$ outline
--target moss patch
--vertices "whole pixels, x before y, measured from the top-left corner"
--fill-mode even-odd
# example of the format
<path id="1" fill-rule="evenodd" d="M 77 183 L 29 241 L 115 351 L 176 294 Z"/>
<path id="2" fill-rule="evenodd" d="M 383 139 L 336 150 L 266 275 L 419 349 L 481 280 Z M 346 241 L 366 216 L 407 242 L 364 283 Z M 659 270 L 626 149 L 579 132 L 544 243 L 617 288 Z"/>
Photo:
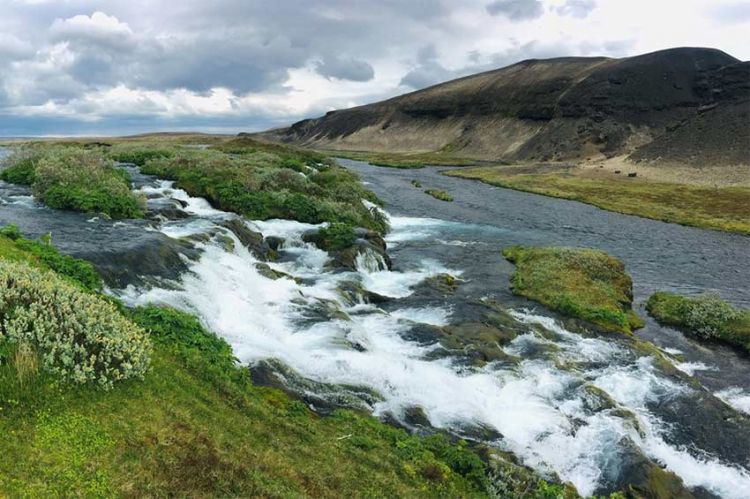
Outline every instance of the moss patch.
<path id="1" fill-rule="evenodd" d="M 439 200 L 449 202 L 453 202 L 453 197 L 447 192 L 443 190 L 430 188 L 425 190 L 425 193 Z"/>
<path id="2" fill-rule="evenodd" d="M 603 252 L 590 249 L 555 247 L 511 247 L 503 250 L 503 255 L 517 267 L 511 281 L 511 286 L 514 293 L 537 301 L 552 309 L 567 315 L 585 320 L 607 330 L 628 333 L 644 325 L 632 309 L 632 282 L 621 262 Z"/>

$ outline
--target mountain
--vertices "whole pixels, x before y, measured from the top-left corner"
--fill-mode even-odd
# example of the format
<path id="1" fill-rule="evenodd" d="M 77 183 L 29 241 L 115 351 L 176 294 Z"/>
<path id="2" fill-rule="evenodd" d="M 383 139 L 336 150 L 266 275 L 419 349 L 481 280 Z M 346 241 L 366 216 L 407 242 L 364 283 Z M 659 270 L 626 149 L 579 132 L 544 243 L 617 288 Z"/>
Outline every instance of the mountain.
<path id="1" fill-rule="evenodd" d="M 627 58 L 575 57 L 523 61 L 507 67 L 458 79 L 380 102 L 344 110 L 333 111 L 320 118 L 304 120 L 278 132 L 276 138 L 288 142 L 324 149 L 387 152 L 438 152 L 457 157 L 517 161 L 577 160 L 603 155 L 607 157 L 628 154 L 634 160 L 677 162 L 684 164 L 748 164 L 750 158 L 750 62 L 742 62 L 719 50 L 706 48 L 676 48 Z"/>

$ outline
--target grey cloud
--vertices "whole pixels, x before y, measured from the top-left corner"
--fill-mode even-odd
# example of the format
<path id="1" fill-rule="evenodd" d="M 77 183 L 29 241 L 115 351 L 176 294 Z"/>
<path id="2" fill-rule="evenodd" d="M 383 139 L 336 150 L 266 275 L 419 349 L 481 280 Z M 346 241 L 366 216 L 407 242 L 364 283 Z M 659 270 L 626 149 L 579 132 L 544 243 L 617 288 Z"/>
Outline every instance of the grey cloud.
<path id="1" fill-rule="evenodd" d="M 374 78 L 374 69 L 368 62 L 351 58 L 341 58 L 334 56 L 324 57 L 323 61 L 318 61 L 315 66 L 317 73 L 327 78 L 333 78 L 360 82 L 369 81 Z"/>
<path id="2" fill-rule="evenodd" d="M 559 15 L 570 16 L 581 19 L 585 18 L 596 8 L 596 4 L 595 0 L 566 0 L 565 4 L 557 8 L 556 10 Z"/>
<path id="3" fill-rule="evenodd" d="M 540 0 L 497 0 L 487 5 L 486 9 L 489 14 L 494 16 L 501 15 L 513 20 L 527 20 L 539 18 L 544 14 L 544 9 Z"/>
<path id="4" fill-rule="evenodd" d="M 750 21 L 750 2 L 739 2 L 734 4 L 713 6 L 710 10 L 710 13 L 713 18 L 721 22 L 732 23 L 740 23 Z"/>

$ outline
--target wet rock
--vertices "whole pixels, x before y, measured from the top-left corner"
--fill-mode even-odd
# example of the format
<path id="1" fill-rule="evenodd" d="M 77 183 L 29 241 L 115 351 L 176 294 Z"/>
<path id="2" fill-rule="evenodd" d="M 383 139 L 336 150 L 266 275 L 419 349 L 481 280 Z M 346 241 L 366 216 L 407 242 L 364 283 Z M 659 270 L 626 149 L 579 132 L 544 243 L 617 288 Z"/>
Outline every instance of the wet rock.
<path id="1" fill-rule="evenodd" d="M 371 412 L 375 403 L 383 400 L 381 396 L 373 390 L 366 387 L 330 384 L 316 381 L 305 378 L 279 360 L 274 359 L 260 361 L 249 367 L 253 382 L 258 385 L 274 387 L 303 400 L 310 405 L 312 409 L 321 414 L 329 414 L 338 409 L 345 408 Z"/>
<path id="2" fill-rule="evenodd" d="M 392 268 L 392 263 L 386 252 L 386 244 L 382 237 L 376 232 L 360 228 L 354 229 L 356 239 L 352 245 L 341 249 L 330 249 L 323 240 L 319 230 L 315 230 L 304 233 L 302 237 L 303 241 L 312 244 L 329 253 L 330 259 L 327 265 L 331 268 L 335 268 L 351 270 L 357 270 L 357 259 L 360 254 L 367 255 L 375 255 L 376 262 L 378 268 L 369 269 L 372 271 L 379 270 L 386 270 Z"/>
<path id="3" fill-rule="evenodd" d="M 251 230 L 243 220 L 239 218 L 233 218 L 222 223 L 221 225 L 232 232 L 248 250 L 249 250 L 258 258 L 262 260 L 274 259 L 275 251 L 273 251 L 261 233 Z"/>
<path id="4" fill-rule="evenodd" d="M 417 426 L 427 428 L 431 428 L 432 426 L 423 408 L 416 406 L 412 406 L 405 409 L 403 418 L 405 423 L 411 426 Z"/>
<path id="5" fill-rule="evenodd" d="M 340 297 L 349 305 L 355 305 L 363 302 L 366 303 L 381 304 L 390 300 L 390 298 L 366 290 L 361 283 L 350 280 L 340 282 L 337 289 Z"/>
<path id="6" fill-rule="evenodd" d="M 140 284 L 152 278 L 177 280 L 182 273 L 189 269 L 185 258 L 194 260 L 199 257 L 200 251 L 187 241 L 172 239 L 163 234 L 152 232 L 144 232 L 140 237 L 127 240 L 123 240 L 115 247 L 97 248 L 75 253 L 74 256 L 90 261 L 100 273 L 107 284 L 114 288 L 124 288 L 131 284 Z"/>
<path id="7" fill-rule="evenodd" d="M 645 456 L 629 438 L 624 442 L 623 449 L 620 453 L 620 459 L 617 465 L 613 464 L 611 469 L 605 468 L 605 474 L 604 481 L 610 483 L 612 488 L 622 489 L 627 497 L 641 499 L 692 499 L 694 496 L 677 475 L 663 469 Z"/>
<path id="8" fill-rule="evenodd" d="M 275 236 L 269 236 L 265 238 L 266 242 L 273 251 L 279 251 L 279 250 L 283 245 L 285 241 L 284 238 L 279 237 Z"/>

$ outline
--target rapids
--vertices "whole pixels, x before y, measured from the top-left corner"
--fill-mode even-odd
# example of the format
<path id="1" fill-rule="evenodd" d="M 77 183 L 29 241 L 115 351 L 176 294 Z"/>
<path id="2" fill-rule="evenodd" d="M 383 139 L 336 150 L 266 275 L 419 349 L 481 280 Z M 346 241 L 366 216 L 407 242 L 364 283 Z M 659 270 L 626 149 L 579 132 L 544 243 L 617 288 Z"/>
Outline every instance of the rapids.
<path id="1" fill-rule="evenodd" d="M 192 252 L 181 258 L 186 269 L 175 276 L 133 281 L 124 286 L 110 285 L 109 292 L 131 305 L 161 302 L 196 314 L 207 327 L 228 340 L 241 363 L 280 362 L 297 376 L 328 386 L 360 387 L 366 409 L 418 431 L 427 430 L 407 421 L 408 409 L 420 407 L 432 426 L 512 452 L 530 467 L 573 483 L 582 495 L 607 492 L 627 481 L 635 465 L 648 459 L 679 475 L 687 486 L 708 495 L 732 498 L 747 497 L 750 490 L 750 420 L 741 413 L 750 411 L 747 361 L 721 349 L 719 356 L 650 321 L 643 336 L 654 340 L 676 368 L 666 370 L 651 356 L 638 353 L 630 340 L 569 330 L 557 316 L 507 293 L 507 276 L 511 268 L 498 253 L 506 244 L 543 239 L 545 231 L 520 227 L 519 211 L 493 212 L 492 222 L 460 215 L 491 205 L 496 197 L 511 196 L 530 212 L 546 204 L 563 213 L 572 203 L 492 188 L 463 207 L 460 195 L 453 207 L 444 207 L 414 188 L 406 189 L 411 178 L 451 191 L 458 185 L 480 185 L 458 179 L 443 180 L 432 172 L 392 172 L 353 162 L 341 162 L 358 171 L 387 204 L 392 229 L 386 239 L 394 266 L 389 271 L 376 253 L 362 253 L 355 271 L 329 268 L 327 254 L 301 239 L 305 232 L 318 227 L 287 220 L 243 221 L 249 229 L 283 239 L 277 261 L 261 262 L 222 222 L 233 217 L 174 187 L 172 183 L 142 175 L 132 168 L 134 188 L 149 196 L 150 204 L 165 198 L 181 201 L 186 218 L 114 223 L 72 214 L 60 214 L 36 204 L 25 189 L 0 183 L 0 224 L 15 222 L 30 237 L 52 231 L 55 243 L 65 252 L 87 254 L 85 238 L 96 232 L 98 246 L 135 233 L 191 242 Z M 521 333 L 502 347 L 503 358 L 479 366 L 433 341 L 423 341 L 412 332 L 422 327 L 439 327 L 476 320 L 476 309 L 491 303 L 505 308 Z M 646 289 L 657 287 L 655 262 L 632 262 L 638 251 L 611 251 L 624 259 L 635 278 L 638 303 L 642 303 Z M 691 290 L 715 282 L 703 275 L 692 279 L 681 269 L 665 286 Z M 448 274 L 459 284 L 455 294 L 447 296 L 430 292 L 431 279 Z M 719 290 L 737 303 L 748 305 L 746 289 L 729 278 Z M 722 238 L 747 246 L 747 238 L 678 227 L 701 235 L 699 239 Z M 555 219 L 548 222 L 560 232 L 585 231 L 591 222 L 566 230 Z M 616 245 L 615 222 L 606 244 L 588 244 L 609 250 Z M 606 220 L 633 219 L 584 207 Z M 279 274 L 274 279 L 259 269 L 262 262 Z M 565 237 L 554 237 L 549 242 L 566 243 Z M 354 297 L 342 289 L 358 289 Z M 589 234 L 581 242 L 597 238 Z"/>

